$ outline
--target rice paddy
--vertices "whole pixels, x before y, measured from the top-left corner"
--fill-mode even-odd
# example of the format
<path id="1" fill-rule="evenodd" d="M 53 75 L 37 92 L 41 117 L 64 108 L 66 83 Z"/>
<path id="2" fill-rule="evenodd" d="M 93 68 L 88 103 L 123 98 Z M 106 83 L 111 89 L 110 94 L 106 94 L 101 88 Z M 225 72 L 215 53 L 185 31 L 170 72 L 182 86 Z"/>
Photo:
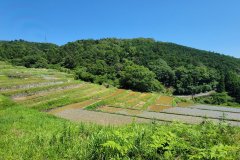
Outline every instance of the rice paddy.
<path id="1" fill-rule="evenodd" d="M 77 85 L 79 86 L 67 87 L 65 89 L 61 89 L 54 91 L 47 92 L 40 94 L 38 94 L 30 96 L 22 97 L 13 99 L 14 101 L 14 102 L 18 103 L 24 101 L 37 98 L 40 97 L 46 96 L 52 94 L 54 94 L 70 90 L 75 89 L 82 87 L 84 86 L 82 85 Z"/>
<path id="2" fill-rule="evenodd" d="M 117 90 L 113 93 L 107 96 L 99 98 L 102 99 L 108 99 L 116 96 L 127 91 L 128 90 L 123 89 L 119 89 Z"/>
<path id="3" fill-rule="evenodd" d="M 134 96 L 141 93 L 138 92 L 132 92 L 127 95 L 123 97 L 119 98 L 119 100 L 123 100 L 123 99 Z"/>
<path id="4" fill-rule="evenodd" d="M 1 68 L 0 75 L 0 88 L 2 88 L 1 94 L 13 98 L 13 100 L 21 105 L 41 111 L 50 111 L 47 113 L 67 118 L 65 119 L 78 119 L 76 113 L 81 116 L 83 112 L 88 114 L 91 118 L 91 113 L 94 115 L 113 115 L 97 112 L 84 111 L 83 108 L 96 102 L 100 100 L 107 101 L 107 105 L 99 109 L 98 111 L 108 112 L 116 114 L 125 114 L 129 116 L 140 115 L 146 118 L 146 115 L 151 115 L 151 111 L 159 111 L 168 112 L 172 114 L 186 114 L 190 113 L 194 116 L 197 115 L 201 115 L 206 112 L 193 113 L 189 107 L 197 107 L 198 110 L 204 109 L 198 105 L 187 103 L 178 103 L 178 108 L 172 106 L 174 97 L 166 96 L 155 93 L 142 93 L 123 89 L 109 88 L 99 85 L 87 83 L 83 84 L 83 81 L 76 81 L 72 79 L 73 75 L 61 72 L 51 69 L 50 70 L 44 69 L 28 69 L 24 67 L 14 67 L 8 66 Z M 161 113 L 163 119 L 170 119 L 163 113 Z M 220 116 L 221 111 L 215 115 Z M 181 107 L 186 107 L 186 110 L 181 109 Z M 209 112 L 212 116 L 215 112 Z M 237 115 L 231 116 L 236 118 Z M 231 118 L 230 114 L 227 118 Z M 70 117 L 74 115 L 75 118 Z M 82 120 L 77 120 L 78 121 L 84 121 L 80 118 Z M 116 120 L 110 119 L 114 121 Z M 116 107 L 109 107 L 114 106 Z"/>
<path id="5" fill-rule="evenodd" d="M 178 106 L 183 107 L 195 106 L 197 104 L 189 103 L 180 102 L 179 104 L 178 102 Z"/>
<path id="6" fill-rule="evenodd" d="M 149 110 L 150 111 L 162 111 L 166 109 L 172 108 L 172 106 L 160 105 L 154 105 L 150 107 Z"/>
<path id="7" fill-rule="evenodd" d="M 156 104 L 160 104 L 171 105 L 173 104 L 173 101 L 174 97 L 166 96 L 160 96 L 160 97 L 156 102 Z"/>
<path id="8" fill-rule="evenodd" d="M 77 103 L 70 104 L 66 106 L 62 107 L 59 108 L 48 112 L 50 114 L 55 114 L 59 112 L 63 111 L 70 108 L 75 109 L 81 109 L 89 105 L 98 101 L 100 100 L 92 99 L 90 100 L 89 100 Z"/>
<path id="9" fill-rule="evenodd" d="M 112 112 L 121 113 L 125 113 L 133 115 L 136 115 L 144 113 L 145 111 L 136 110 L 132 110 L 121 108 L 111 107 L 105 106 L 99 109 L 99 110 L 103 111 Z"/>

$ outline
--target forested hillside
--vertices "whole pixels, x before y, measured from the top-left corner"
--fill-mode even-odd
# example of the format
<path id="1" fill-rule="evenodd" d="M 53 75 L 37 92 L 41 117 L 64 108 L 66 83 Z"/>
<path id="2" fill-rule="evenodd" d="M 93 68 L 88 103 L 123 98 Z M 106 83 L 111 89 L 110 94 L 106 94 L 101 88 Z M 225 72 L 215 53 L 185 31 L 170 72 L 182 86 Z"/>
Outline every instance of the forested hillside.
<path id="1" fill-rule="evenodd" d="M 240 82 L 239 78 L 240 70 L 240 59 L 212 52 L 192 48 L 171 43 L 156 41 L 153 39 L 145 39 L 143 38 L 129 39 L 104 38 L 99 40 L 87 39 L 89 40 L 78 40 L 74 42 L 70 42 L 62 46 L 58 46 L 54 44 L 29 42 L 23 40 L 5 41 L 0 41 L 0 60 L 7 60 L 16 65 L 23 65 L 27 67 L 44 68 L 59 68 L 63 67 L 75 70 L 76 77 L 74 78 L 101 84 L 106 83 L 120 87 L 142 91 L 161 91 L 165 87 L 174 89 L 174 94 L 189 94 L 193 92 L 198 93 L 213 90 L 217 88 L 220 93 L 226 91 L 233 96 L 240 96 Z"/>

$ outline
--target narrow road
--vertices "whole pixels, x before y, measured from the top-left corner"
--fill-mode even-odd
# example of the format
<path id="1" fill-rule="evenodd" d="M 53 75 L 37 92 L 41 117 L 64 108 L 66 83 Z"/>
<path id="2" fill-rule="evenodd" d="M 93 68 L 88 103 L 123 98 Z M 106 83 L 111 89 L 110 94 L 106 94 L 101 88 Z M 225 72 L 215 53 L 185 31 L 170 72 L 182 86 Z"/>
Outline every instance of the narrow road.
<path id="1" fill-rule="evenodd" d="M 198 94 L 193 95 L 195 97 L 197 97 L 209 95 L 214 92 L 216 91 L 210 91 L 210 92 Z M 192 97 L 192 95 L 173 95 L 173 96 L 178 97 Z"/>

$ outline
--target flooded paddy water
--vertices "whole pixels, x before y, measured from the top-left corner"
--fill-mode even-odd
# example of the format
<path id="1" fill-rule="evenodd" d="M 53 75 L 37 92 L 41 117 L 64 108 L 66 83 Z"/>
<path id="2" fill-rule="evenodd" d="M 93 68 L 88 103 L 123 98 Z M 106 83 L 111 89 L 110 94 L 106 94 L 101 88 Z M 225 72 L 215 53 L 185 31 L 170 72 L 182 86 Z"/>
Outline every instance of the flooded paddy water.
<path id="1" fill-rule="evenodd" d="M 60 112 L 59 112 L 55 114 L 54 115 L 76 122 L 89 122 L 93 123 L 107 126 L 108 125 L 120 126 L 121 125 L 130 125 L 134 117 L 130 116 L 119 115 L 107 113 L 99 112 L 95 111 L 91 111 L 79 109 L 74 109 L 70 108 Z M 150 119 L 138 118 L 136 117 L 135 119 L 135 123 L 148 123 L 152 121 Z"/>
<path id="2" fill-rule="evenodd" d="M 218 110 L 224 112 L 224 111 L 231 112 L 239 112 L 240 114 L 240 108 L 235 108 L 225 107 L 215 106 L 203 105 L 197 104 L 199 105 L 191 106 L 191 108 L 205 109 L 214 110 Z"/>
<path id="3" fill-rule="evenodd" d="M 201 123 L 204 119 L 203 117 L 197 117 L 191 116 L 179 115 L 168 113 L 153 112 L 138 110 L 134 110 L 130 109 L 120 108 L 106 106 L 100 109 L 102 111 L 106 111 L 114 113 L 120 113 L 128 115 L 132 115 L 133 116 L 135 115 L 148 118 L 155 118 L 159 119 L 172 121 L 174 120 L 178 120 L 183 122 L 197 124 Z M 240 126 L 240 122 L 228 121 L 225 122 L 232 124 L 230 125 Z M 217 119 L 210 119 L 212 118 L 208 119 L 211 120 L 217 123 L 220 121 Z M 162 110 L 165 111 L 167 110 Z M 174 106 L 173 108 L 175 108 Z"/>
<path id="4" fill-rule="evenodd" d="M 201 110 L 196 108 L 196 109 L 187 108 L 179 107 L 173 107 L 171 108 L 162 110 L 165 112 L 181 114 L 187 114 L 191 115 L 200 116 L 208 115 L 209 117 L 213 117 L 218 118 L 223 115 L 224 112 L 218 111 L 205 110 Z M 227 119 L 231 119 L 240 120 L 240 113 L 225 113 Z"/>

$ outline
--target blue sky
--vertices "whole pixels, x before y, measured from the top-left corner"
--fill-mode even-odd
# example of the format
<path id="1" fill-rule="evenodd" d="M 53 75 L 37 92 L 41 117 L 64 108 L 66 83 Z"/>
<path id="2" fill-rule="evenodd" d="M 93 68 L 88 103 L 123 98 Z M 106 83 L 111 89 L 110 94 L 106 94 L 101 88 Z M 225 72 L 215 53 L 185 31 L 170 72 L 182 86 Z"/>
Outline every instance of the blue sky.
<path id="1" fill-rule="evenodd" d="M 91 38 L 96 39 L 112 37 L 121 38 L 136 38 L 140 37 L 149 38 L 153 38 L 157 41 L 171 42 L 199 49 L 216 52 L 240 58 L 240 0 L 171 0 L 40 0 L 0 0 L 0 40 L 8 40 L 23 39 L 28 41 L 41 42 L 45 42 L 45 34 L 48 42 L 60 45 L 80 39 L 86 39 Z"/>

